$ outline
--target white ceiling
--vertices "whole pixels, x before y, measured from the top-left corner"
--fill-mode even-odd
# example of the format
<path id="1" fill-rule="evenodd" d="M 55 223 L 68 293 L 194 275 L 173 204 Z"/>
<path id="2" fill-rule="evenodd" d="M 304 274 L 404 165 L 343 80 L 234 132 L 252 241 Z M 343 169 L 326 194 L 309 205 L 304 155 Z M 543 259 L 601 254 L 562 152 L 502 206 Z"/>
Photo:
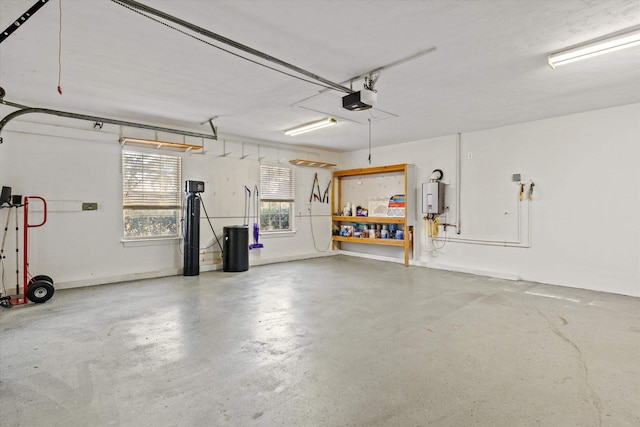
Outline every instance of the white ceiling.
<path id="1" fill-rule="evenodd" d="M 377 111 L 350 112 L 341 108 L 342 93 L 322 88 L 264 68 L 231 55 L 146 18 L 108 0 L 52 0 L 0 45 L 0 85 L 8 92 L 4 99 L 32 106 L 210 132 L 207 120 L 215 115 L 220 134 L 343 151 L 365 148 L 368 140 L 367 118 L 373 115 L 372 136 L 373 147 L 495 127 L 578 112 L 640 102 L 640 46 L 554 69 L 545 64 L 549 52 L 640 25 L 640 0 L 444 0 L 400 1 L 314 0 L 264 1 L 144 0 L 140 2 L 312 72 L 337 83 L 433 47 L 438 50 L 382 72 L 376 87 L 378 94 Z M 0 4 L 0 31 L 6 28 L 37 0 L 3 0 Z M 327 116 L 332 113 L 339 121 L 337 126 L 294 137 L 285 136 L 283 130 Z M 57 94 L 60 2 L 62 6 L 61 95 Z M 205 39 L 225 48 L 229 46 Z"/>

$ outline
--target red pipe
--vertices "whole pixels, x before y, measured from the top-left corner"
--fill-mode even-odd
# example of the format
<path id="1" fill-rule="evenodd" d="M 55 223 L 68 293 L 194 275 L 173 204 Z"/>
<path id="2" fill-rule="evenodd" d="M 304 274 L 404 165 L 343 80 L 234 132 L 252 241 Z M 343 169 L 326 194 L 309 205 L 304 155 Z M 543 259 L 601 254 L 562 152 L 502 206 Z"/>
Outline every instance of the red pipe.
<path id="1" fill-rule="evenodd" d="M 37 196 L 24 196 L 24 206 L 23 211 L 24 215 L 23 226 L 23 297 L 24 303 L 28 303 L 27 293 L 29 271 L 28 270 L 28 241 L 29 243 L 28 234 L 28 229 L 43 226 L 47 220 L 47 204 L 44 198 Z M 28 218 L 28 213 L 29 199 L 37 199 L 41 201 L 43 205 L 43 219 L 41 223 L 37 224 L 30 224 Z"/>

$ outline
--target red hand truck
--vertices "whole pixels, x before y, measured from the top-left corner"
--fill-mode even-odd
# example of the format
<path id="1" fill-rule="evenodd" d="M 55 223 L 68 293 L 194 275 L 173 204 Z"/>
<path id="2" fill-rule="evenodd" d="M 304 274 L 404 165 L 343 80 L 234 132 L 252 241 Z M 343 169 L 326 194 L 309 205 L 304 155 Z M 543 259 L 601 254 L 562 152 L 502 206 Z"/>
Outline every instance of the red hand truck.
<path id="1" fill-rule="evenodd" d="M 9 300 L 7 297 L 3 297 L 3 306 L 8 307 L 15 305 L 27 304 L 30 300 L 35 303 L 43 303 L 49 300 L 53 296 L 54 290 L 53 279 L 45 275 L 41 275 L 31 276 L 29 266 L 29 229 L 43 226 L 47 220 L 47 204 L 44 198 L 37 196 L 24 196 L 24 204 L 20 204 L 19 197 L 15 195 L 12 207 L 16 209 L 16 295 Z M 18 257 L 18 214 L 17 208 L 23 206 L 23 250 L 22 293 L 19 286 Z M 42 222 L 35 224 L 29 223 L 29 204 L 31 199 L 40 200 L 43 210 L 43 217 Z M 5 227 L 5 238 L 6 236 L 7 227 Z M 5 240 L 3 237 L 3 250 Z M 9 215 L 6 222 L 9 223 Z M 16 204 L 15 196 L 18 200 Z"/>

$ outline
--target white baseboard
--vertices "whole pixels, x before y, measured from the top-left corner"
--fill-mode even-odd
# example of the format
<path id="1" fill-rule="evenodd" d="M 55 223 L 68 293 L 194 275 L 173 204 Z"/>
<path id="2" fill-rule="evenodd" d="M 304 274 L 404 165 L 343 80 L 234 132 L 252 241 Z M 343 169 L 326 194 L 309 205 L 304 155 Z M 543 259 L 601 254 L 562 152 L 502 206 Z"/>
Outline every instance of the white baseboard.
<path id="1" fill-rule="evenodd" d="M 277 263 L 294 261 L 308 259 L 318 258 L 338 255 L 335 252 L 328 251 L 324 253 L 314 254 L 308 254 L 288 256 L 278 257 L 274 257 L 266 259 L 258 259 L 250 260 L 250 266 L 256 266 Z"/>
<path id="2" fill-rule="evenodd" d="M 392 262 L 402 264 L 404 264 L 404 259 L 378 255 L 363 253 L 344 250 L 333 251 L 337 254 L 357 257 L 376 260 L 383 261 Z M 410 261 L 410 265 L 412 265 L 414 261 Z"/>
<path id="3" fill-rule="evenodd" d="M 55 282 L 55 290 L 67 289 L 108 284 L 123 282 L 180 275 L 184 272 L 182 268 L 169 269 L 140 273 L 134 273 L 100 278 L 79 280 L 64 282 Z M 261 259 L 250 260 L 250 267 L 255 266 L 286 262 L 323 257 L 338 255 L 334 252 L 328 252 L 320 254 L 307 254 Z M 205 272 L 221 270 L 224 269 L 222 263 L 216 264 L 200 265 L 200 272 Z"/>
<path id="4" fill-rule="evenodd" d="M 158 270 L 158 271 L 139 273 L 134 273 L 100 278 L 79 280 L 64 282 L 55 282 L 54 285 L 56 290 L 61 289 L 69 289 L 82 287 L 93 286 L 137 280 L 140 280 L 178 275 L 182 273 L 182 268 L 173 268 L 175 269 Z"/>
<path id="5" fill-rule="evenodd" d="M 513 273 L 509 273 L 476 269 L 462 267 L 458 266 L 433 263 L 422 261 L 415 261 L 411 264 L 417 266 L 442 270 L 465 273 L 482 276 L 495 278 L 516 281 L 523 279 L 518 275 Z"/>

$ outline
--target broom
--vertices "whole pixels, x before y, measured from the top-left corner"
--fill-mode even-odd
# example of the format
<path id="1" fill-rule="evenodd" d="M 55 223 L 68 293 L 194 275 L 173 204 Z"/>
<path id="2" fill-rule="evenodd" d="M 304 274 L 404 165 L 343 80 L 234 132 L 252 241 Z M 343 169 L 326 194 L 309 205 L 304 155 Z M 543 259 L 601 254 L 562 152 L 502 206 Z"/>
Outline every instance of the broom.
<path id="1" fill-rule="evenodd" d="M 259 236 L 260 232 L 259 223 L 259 205 L 258 207 L 259 199 L 259 191 L 257 185 L 254 188 L 254 211 L 255 217 L 253 229 L 253 237 L 254 243 L 249 245 L 249 249 L 259 248 L 263 248 L 265 246 L 259 242 Z"/>

